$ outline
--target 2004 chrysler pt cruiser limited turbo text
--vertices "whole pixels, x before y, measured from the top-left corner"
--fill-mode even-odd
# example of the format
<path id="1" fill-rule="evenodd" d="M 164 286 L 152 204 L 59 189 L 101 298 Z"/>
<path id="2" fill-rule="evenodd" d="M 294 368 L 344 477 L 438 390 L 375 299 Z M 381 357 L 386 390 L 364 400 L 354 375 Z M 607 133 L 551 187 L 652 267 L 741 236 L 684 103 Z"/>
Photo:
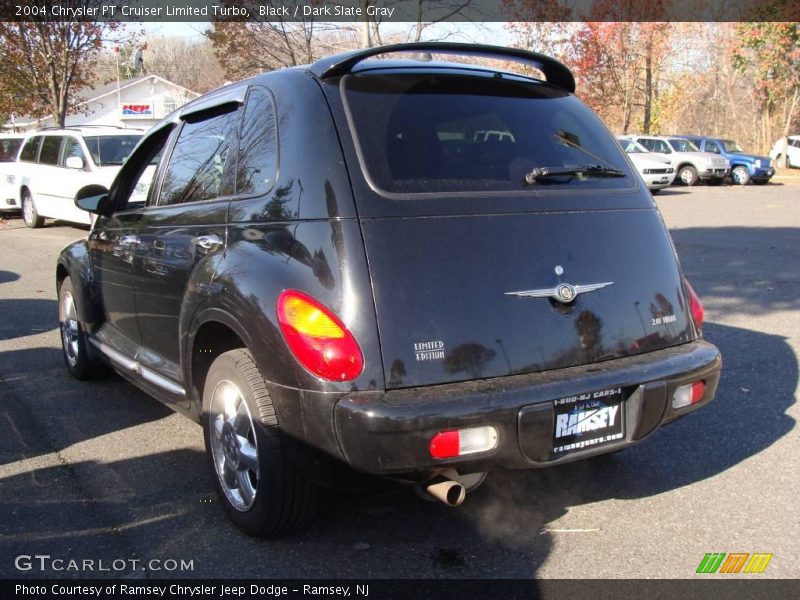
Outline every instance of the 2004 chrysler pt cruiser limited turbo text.
<path id="1" fill-rule="evenodd" d="M 235 83 L 193 101 L 154 127 L 133 151 L 109 190 L 93 184 L 79 191 L 75 204 L 98 216 L 88 238 L 64 248 L 56 267 L 65 365 L 76 378 L 89 378 L 110 366 L 144 390 L 203 425 L 212 476 L 224 507 L 236 524 L 249 534 L 272 535 L 299 527 L 312 515 L 319 486 L 341 485 L 354 470 L 409 482 L 451 506 L 460 504 L 492 468 L 545 467 L 622 449 L 709 402 L 716 392 L 721 365 L 719 350 L 701 339 L 703 307 L 683 274 L 668 233 L 645 185 L 606 127 L 575 96 L 572 72 L 551 58 L 519 49 L 427 42 L 356 51 Z M 431 60 L 443 55 L 499 59 L 536 67 L 541 79 L 472 64 Z M 130 201 L 139 183 L 150 187 L 145 201 Z"/>

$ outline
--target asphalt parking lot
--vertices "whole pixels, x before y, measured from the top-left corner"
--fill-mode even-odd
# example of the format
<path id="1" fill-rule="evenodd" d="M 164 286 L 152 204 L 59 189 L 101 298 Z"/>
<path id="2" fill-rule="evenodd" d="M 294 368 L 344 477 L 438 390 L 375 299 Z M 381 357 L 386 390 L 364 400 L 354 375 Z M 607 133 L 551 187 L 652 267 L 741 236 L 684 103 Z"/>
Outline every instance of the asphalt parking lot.
<path id="1" fill-rule="evenodd" d="M 408 489 L 385 485 L 366 494 L 327 492 L 321 513 L 308 530 L 283 539 L 263 541 L 246 538 L 228 522 L 216 502 L 205 463 L 201 429 L 115 376 L 92 384 L 72 380 L 62 366 L 53 271 L 58 250 L 87 231 L 52 223 L 40 230 L 25 229 L 17 218 L 0 227 L 0 501 L 0 577 L 88 576 L 163 577 L 558 577 L 695 577 L 696 568 L 706 552 L 767 552 L 775 554 L 763 577 L 800 578 L 800 434 L 798 430 L 798 355 L 800 351 L 800 186 L 774 184 L 769 186 L 672 188 L 656 196 L 686 272 L 706 306 L 705 336 L 721 348 L 725 363 L 716 401 L 704 410 L 678 422 L 638 446 L 619 454 L 542 471 L 496 472 L 458 510 L 422 500 Z M 54 558 L 128 561 L 118 572 L 18 571 L 15 556 L 45 554 Z M 193 561 L 191 571 L 143 571 L 130 560 Z"/>

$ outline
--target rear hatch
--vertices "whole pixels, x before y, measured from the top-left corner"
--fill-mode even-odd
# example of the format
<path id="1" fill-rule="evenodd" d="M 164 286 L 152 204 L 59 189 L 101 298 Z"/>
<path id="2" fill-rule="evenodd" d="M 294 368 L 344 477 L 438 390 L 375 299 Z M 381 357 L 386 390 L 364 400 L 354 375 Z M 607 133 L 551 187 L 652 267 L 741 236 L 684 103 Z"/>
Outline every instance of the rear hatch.
<path id="1" fill-rule="evenodd" d="M 695 339 L 678 266 L 669 237 L 649 195 L 611 135 L 593 114 L 573 96 L 545 84 L 457 71 L 437 71 L 435 75 L 390 69 L 347 75 L 338 87 L 327 86 L 349 162 L 372 282 L 387 388 L 428 385 L 547 370 L 602 361 L 660 349 Z M 574 173 L 528 177 L 536 167 L 574 169 Z"/>

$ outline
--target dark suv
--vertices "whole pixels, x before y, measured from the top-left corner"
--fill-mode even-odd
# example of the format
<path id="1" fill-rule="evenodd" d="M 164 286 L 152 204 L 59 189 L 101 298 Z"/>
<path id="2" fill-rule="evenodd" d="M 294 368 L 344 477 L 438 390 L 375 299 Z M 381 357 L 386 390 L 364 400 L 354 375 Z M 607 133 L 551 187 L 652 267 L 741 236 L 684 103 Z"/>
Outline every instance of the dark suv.
<path id="1" fill-rule="evenodd" d="M 392 477 L 419 486 L 449 505 L 458 505 L 490 469 L 545 467 L 621 449 L 648 437 L 655 429 L 708 403 L 715 394 L 722 360 L 717 348 L 701 339 L 702 305 L 684 278 L 667 231 L 649 193 L 616 141 L 595 115 L 575 97 L 571 71 L 551 58 L 519 50 L 463 44 L 429 43 L 357 51 L 238 82 L 193 101 L 152 129 L 135 149 L 110 188 L 87 186 L 75 203 L 99 216 L 87 239 L 66 247 L 57 263 L 59 314 L 67 369 L 85 379 L 109 365 L 150 394 L 203 424 L 211 471 L 226 512 L 248 534 L 273 534 L 299 526 L 312 514 L 317 486 L 340 484 L 355 471 Z M 480 65 L 396 57 L 398 53 L 456 54 L 521 62 L 543 73 L 541 80 Z M 129 200 L 151 164 L 157 164 L 144 204 Z"/>

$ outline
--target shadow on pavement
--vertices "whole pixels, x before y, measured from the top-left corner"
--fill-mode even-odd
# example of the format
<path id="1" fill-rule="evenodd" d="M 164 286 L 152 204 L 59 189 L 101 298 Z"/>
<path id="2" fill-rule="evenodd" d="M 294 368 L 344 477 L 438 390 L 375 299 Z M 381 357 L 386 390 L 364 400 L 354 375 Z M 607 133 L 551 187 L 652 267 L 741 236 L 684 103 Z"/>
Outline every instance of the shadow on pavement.
<path id="1" fill-rule="evenodd" d="M 49 299 L 0 299 L 0 341 L 33 335 L 52 330 L 58 327 L 58 306 L 57 301 Z"/>
<path id="2" fill-rule="evenodd" d="M 0 352 L 0 428 L 4 432 L 0 437 L 0 466 L 59 451 L 64 448 L 114 432 L 170 416 L 172 411 L 114 374 L 102 379 L 86 382 L 78 381 L 71 377 L 66 370 L 60 348 L 25 348 L 25 349 Z"/>
<path id="3" fill-rule="evenodd" d="M 532 577 L 549 555 L 554 538 L 542 531 L 572 507 L 606 500 L 650 497 L 712 477 L 763 451 L 793 429 L 794 420 L 787 415 L 798 380 L 798 365 L 793 351 L 782 337 L 708 323 L 705 336 L 720 347 L 726 359 L 717 399 L 707 407 L 655 433 L 650 439 L 620 454 L 537 471 L 501 471 L 491 474 L 483 489 L 471 495 L 459 510 L 419 499 L 411 490 L 382 483 L 365 493 L 323 491 L 321 512 L 308 530 L 277 540 L 252 540 L 241 534 L 227 520 L 214 497 L 204 453 L 183 448 L 102 464 L 93 461 L 39 468 L 31 461 L 16 474 L 2 480 L 2 501 L 16 517 L 5 543 L 41 551 L 62 547 L 137 549 L 151 557 L 170 556 L 196 560 L 195 576 L 416 577 Z M 85 387 L 64 390 L 58 397 L 44 398 L 45 419 L 94 410 L 94 417 L 69 439 L 70 443 L 165 416 L 168 412 L 126 383 L 109 382 L 103 391 L 94 387 L 89 399 Z M 259 560 L 237 561 L 235 573 L 223 557 L 259 556 Z M 771 357 L 767 372 L 759 357 Z M 69 388 L 61 379 L 54 386 Z"/>
<path id="4" fill-rule="evenodd" d="M 20 278 L 19 274 L 15 272 L 0 270 L 0 284 L 16 281 Z"/>

